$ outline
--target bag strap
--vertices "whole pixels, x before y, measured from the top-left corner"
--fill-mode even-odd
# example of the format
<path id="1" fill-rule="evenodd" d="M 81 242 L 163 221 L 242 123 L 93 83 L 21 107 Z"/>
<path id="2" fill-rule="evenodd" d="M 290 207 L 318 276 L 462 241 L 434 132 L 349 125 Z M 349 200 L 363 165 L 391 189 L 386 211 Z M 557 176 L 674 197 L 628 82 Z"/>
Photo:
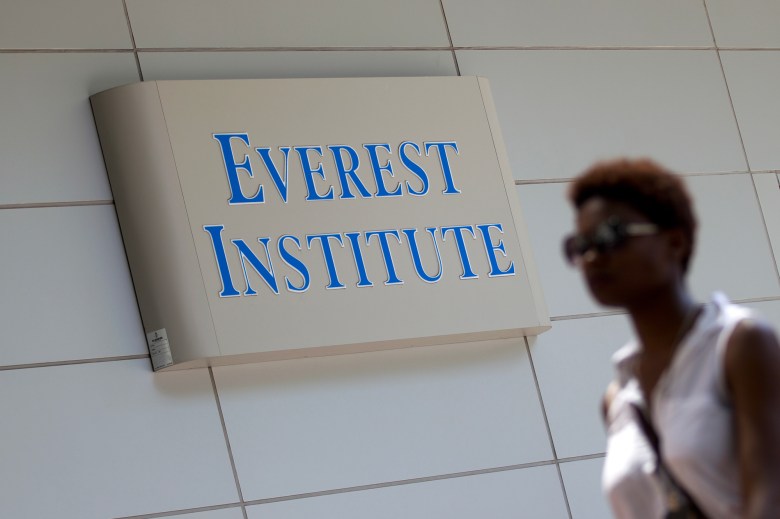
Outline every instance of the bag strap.
<path id="1" fill-rule="evenodd" d="M 675 487 L 683 496 L 688 502 L 692 510 L 696 517 L 706 518 L 706 516 L 690 494 L 674 477 L 663 461 L 660 450 L 660 440 L 656 431 L 643 409 L 635 403 L 629 404 L 634 408 L 639 424 L 655 453 L 659 467 L 663 472 L 669 483 Z"/>
<path id="2" fill-rule="evenodd" d="M 648 419 L 643 409 L 633 402 L 631 405 L 634 409 L 644 434 L 649 441 L 660 463 L 661 460 L 660 455 L 660 442 L 657 434 L 654 428 Z"/>

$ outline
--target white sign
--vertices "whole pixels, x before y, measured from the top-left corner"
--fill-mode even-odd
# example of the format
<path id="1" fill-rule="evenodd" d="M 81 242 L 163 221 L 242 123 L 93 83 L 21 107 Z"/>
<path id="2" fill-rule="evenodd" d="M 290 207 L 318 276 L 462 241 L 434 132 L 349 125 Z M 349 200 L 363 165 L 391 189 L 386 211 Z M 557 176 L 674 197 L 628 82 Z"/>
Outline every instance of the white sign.
<path id="1" fill-rule="evenodd" d="M 146 330 L 167 329 L 175 368 L 512 337 L 541 332 L 550 327 L 528 247 L 528 241 L 486 80 L 472 77 L 145 82 L 93 95 L 92 102 Z"/>

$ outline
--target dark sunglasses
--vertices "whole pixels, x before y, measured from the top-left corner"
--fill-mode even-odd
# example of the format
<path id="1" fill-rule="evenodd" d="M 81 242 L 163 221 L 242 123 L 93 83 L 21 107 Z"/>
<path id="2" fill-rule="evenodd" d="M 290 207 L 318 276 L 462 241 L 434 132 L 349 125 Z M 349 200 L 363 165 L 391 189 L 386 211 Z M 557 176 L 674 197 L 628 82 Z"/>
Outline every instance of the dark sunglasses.
<path id="1" fill-rule="evenodd" d="M 654 235 L 660 230 L 657 225 L 650 223 L 624 223 L 616 216 L 611 216 L 596 227 L 595 232 L 587 236 L 582 234 L 571 234 L 564 238 L 563 245 L 563 254 L 571 265 L 579 265 L 582 261 L 584 256 L 590 251 L 594 251 L 599 254 L 604 254 L 619 248 L 631 237 Z"/>

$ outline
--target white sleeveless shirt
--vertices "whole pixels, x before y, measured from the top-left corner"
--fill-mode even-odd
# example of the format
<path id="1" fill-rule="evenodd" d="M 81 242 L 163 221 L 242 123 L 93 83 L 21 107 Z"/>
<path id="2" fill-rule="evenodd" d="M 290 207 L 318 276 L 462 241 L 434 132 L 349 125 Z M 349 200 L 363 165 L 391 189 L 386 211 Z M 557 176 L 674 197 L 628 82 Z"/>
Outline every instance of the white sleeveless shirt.
<path id="1" fill-rule="evenodd" d="M 693 327 L 680 344 L 669 366 L 660 379 L 652 396 L 652 422 L 660 439 L 662 455 L 667 468 L 711 519 L 733 519 L 741 517 L 741 497 L 734 417 L 725 381 L 724 357 L 727 343 L 736 325 L 743 319 L 752 315 L 748 309 L 730 304 L 722 294 L 714 294 L 712 304 L 706 305 Z M 661 489 L 654 473 L 656 456 L 637 421 L 631 403 L 644 407 L 640 386 L 633 373 L 640 347 L 637 342 L 630 342 L 613 355 L 619 389 L 607 411 L 607 448 L 602 483 L 616 517 L 623 519 L 649 519 L 662 518 L 665 511 Z"/>

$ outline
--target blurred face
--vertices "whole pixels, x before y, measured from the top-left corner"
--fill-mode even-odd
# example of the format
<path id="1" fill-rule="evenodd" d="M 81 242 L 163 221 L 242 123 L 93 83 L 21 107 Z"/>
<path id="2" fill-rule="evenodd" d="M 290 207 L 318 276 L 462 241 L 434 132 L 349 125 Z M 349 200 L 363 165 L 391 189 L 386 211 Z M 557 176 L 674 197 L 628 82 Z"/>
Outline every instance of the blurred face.
<path id="1" fill-rule="evenodd" d="M 588 200 L 577 213 L 576 233 L 565 241 L 566 254 L 572 262 L 580 268 L 592 295 L 599 303 L 609 306 L 628 307 L 645 300 L 655 292 L 668 289 L 681 279 L 679 240 L 669 239 L 673 232 L 659 229 L 640 213 L 625 204 L 596 197 Z"/>

